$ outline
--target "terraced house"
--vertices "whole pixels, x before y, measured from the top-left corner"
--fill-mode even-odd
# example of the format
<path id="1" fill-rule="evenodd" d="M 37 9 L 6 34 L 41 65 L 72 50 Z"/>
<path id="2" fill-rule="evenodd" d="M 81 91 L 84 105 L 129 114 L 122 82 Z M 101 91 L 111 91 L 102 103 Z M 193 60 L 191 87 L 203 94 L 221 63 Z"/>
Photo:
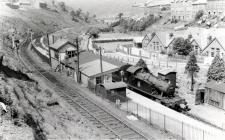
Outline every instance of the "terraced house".
<path id="1" fill-rule="evenodd" d="M 173 0 L 175 1 L 171 2 L 171 19 L 176 19 L 182 21 L 190 21 L 194 19 L 197 12 L 201 10 L 205 11 L 206 10 L 207 2 L 206 0 Z"/>

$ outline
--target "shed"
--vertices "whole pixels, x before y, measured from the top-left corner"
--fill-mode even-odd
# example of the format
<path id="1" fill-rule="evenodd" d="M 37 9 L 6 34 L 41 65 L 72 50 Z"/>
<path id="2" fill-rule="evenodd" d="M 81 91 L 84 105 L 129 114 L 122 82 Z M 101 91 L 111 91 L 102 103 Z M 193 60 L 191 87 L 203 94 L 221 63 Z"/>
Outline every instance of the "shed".
<path id="1" fill-rule="evenodd" d="M 127 84 L 123 82 L 112 82 L 108 83 L 97 85 L 96 89 L 96 93 L 105 98 L 113 102 L 116 102 L 117 99 L 119 99 L 121 103 L 122 102 L 126 101 L 126 90 Z"/>
<path id="2" fill-rule="evenodd" d="M 223 109 L 225 109 L 225 83 L 221 82 L 217 82 L 217 81 L 212 80 L 208 82 L 207 82 L 205 86 L 205 99 L 204 97 L 205 103 L 207 103 L 216 107 Z"/>

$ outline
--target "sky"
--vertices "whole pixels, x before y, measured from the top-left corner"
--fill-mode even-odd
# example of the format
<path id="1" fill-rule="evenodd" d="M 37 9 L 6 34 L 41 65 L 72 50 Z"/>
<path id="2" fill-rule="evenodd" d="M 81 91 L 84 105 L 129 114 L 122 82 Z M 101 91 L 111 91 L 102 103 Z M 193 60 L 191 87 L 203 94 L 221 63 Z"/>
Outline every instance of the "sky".
<path id="1" fill-rule="evenodd" d="M 84 11 L 89 11 L 91 15 L 92 14 L 96 14 L 99 17 L 103 16 L 116 15 L 121 12 L 122 12 L 129 15 L 134 15 L 143 13 L 145 11 L 141 8 L 136 8 L 132 7 L 133 4 L 138 3 L 142 3 L 147 1 L 149 0 L 56 0 L 59 1 L 63 1 L 65 2 L 70 6 L 76 9 L 80 8 Z"/>

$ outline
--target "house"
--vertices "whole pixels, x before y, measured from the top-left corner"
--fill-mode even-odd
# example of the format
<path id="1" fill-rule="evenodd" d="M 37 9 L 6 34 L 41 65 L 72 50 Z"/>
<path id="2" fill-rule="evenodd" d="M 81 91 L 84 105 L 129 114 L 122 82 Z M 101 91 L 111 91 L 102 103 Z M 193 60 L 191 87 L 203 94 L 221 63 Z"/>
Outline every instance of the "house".
<path id="1" fill-rule="evenodd" d="M 117 99 L 119 99 L 121 103 L 122 102 L 126 101 L 126 90 L 127 84 L 123 82 L 108 82 L 110 83 L 101 84 L 96 86 L 96 93 L 113 102 L 116 102 Z"/>
<path id="2" fill-rule="evenodd" d="M 206 9 L 209 15 L 219 15 L 223 14 L 223 13 L 225 10 L 225 1 L 223 0 L 207 0 L 207 8 Z"/>
<path id="3" fill-rule="evenodd" d="M 60 70 L 62 66 L 61 64 L 63 61 L 64 63 L 66 59 L 74 59 L 74 57 L 75 57 L 77 53 L 77 49 L 76 45 L 75 45 L 69 41 L 64 39 L 59 39 L 61 40 L 57 40 L 53 45 L 52 43 L 49 47 L 51 59 L 51 65 L 53 69 L 60 68 Z"/>
<path id="4" fill-rule="evenodd" d="M 144 38 L 142 42 L 142 48 L 145 50 L 152 52 L 159 52 L 166 51 L 167 46 L 173 41 L 174 37 L 169 35 L 168 33 L 164 32 L 156 32 L 158 33 L 147 34 Z"/>
<path id="5" fill-rule="evenodd" d="M 225 109 L 225 83 L 221 82 L 213 81 L 214 80 L 207 82 L 205 86 L 205 93 L 204 102 L 219 108 L 224 109 Z"/>
<path id="6" fill-rule="evenodd" d="M 206 10 L 207 2 L 206 0 L 174 0 L 171 4 L 171 19 L 176 19 L 182 21 L 190 21 L 194 19 L 197 12 L 201 10 L 205 11 Z"/>
<path id="7" fill-rule="evenodd" d="M 225 53 L 224 43 L 222 42 L 224 42 L 223 39 L 218 40 L 220 39 L 216 37 L 212 40 L 212 41 L 208 43 L 208 44 L 202 51 L 202 55 L 210 57 L 215 57 L 215 55 L 219 53 L 220 56 L 223 57 Z"/>

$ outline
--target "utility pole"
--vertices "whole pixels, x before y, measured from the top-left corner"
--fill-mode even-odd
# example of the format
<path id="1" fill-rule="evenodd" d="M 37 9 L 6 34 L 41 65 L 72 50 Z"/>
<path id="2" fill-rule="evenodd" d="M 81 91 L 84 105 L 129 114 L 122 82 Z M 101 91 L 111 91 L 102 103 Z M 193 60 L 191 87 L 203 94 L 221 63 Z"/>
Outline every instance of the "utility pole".
<path id="1" fill-rule="evenodd" d="M 101 73 L 103 73 L 103 69 L 102 60 L 102 48 L 100 46 L 100 65 Z"/>
<path id="2" fill-rule="evenodd" d="M 51 55 L 50 47 L 49 40 L 49 34 L 47 32 L 47 43 L 49 56 L 50 67 L 52 68 Z"/>
<path id="3" fill-rule="evenodd" d="M 79 66 L 80 68 L 79 63 L 80 63 L 79 58 L 79 52 L 80 54 L 79 49 L 79 45 L 78 36 L 76 39 L 77 55 L 77 82 L 80 83 L 80 70 Z"/>

